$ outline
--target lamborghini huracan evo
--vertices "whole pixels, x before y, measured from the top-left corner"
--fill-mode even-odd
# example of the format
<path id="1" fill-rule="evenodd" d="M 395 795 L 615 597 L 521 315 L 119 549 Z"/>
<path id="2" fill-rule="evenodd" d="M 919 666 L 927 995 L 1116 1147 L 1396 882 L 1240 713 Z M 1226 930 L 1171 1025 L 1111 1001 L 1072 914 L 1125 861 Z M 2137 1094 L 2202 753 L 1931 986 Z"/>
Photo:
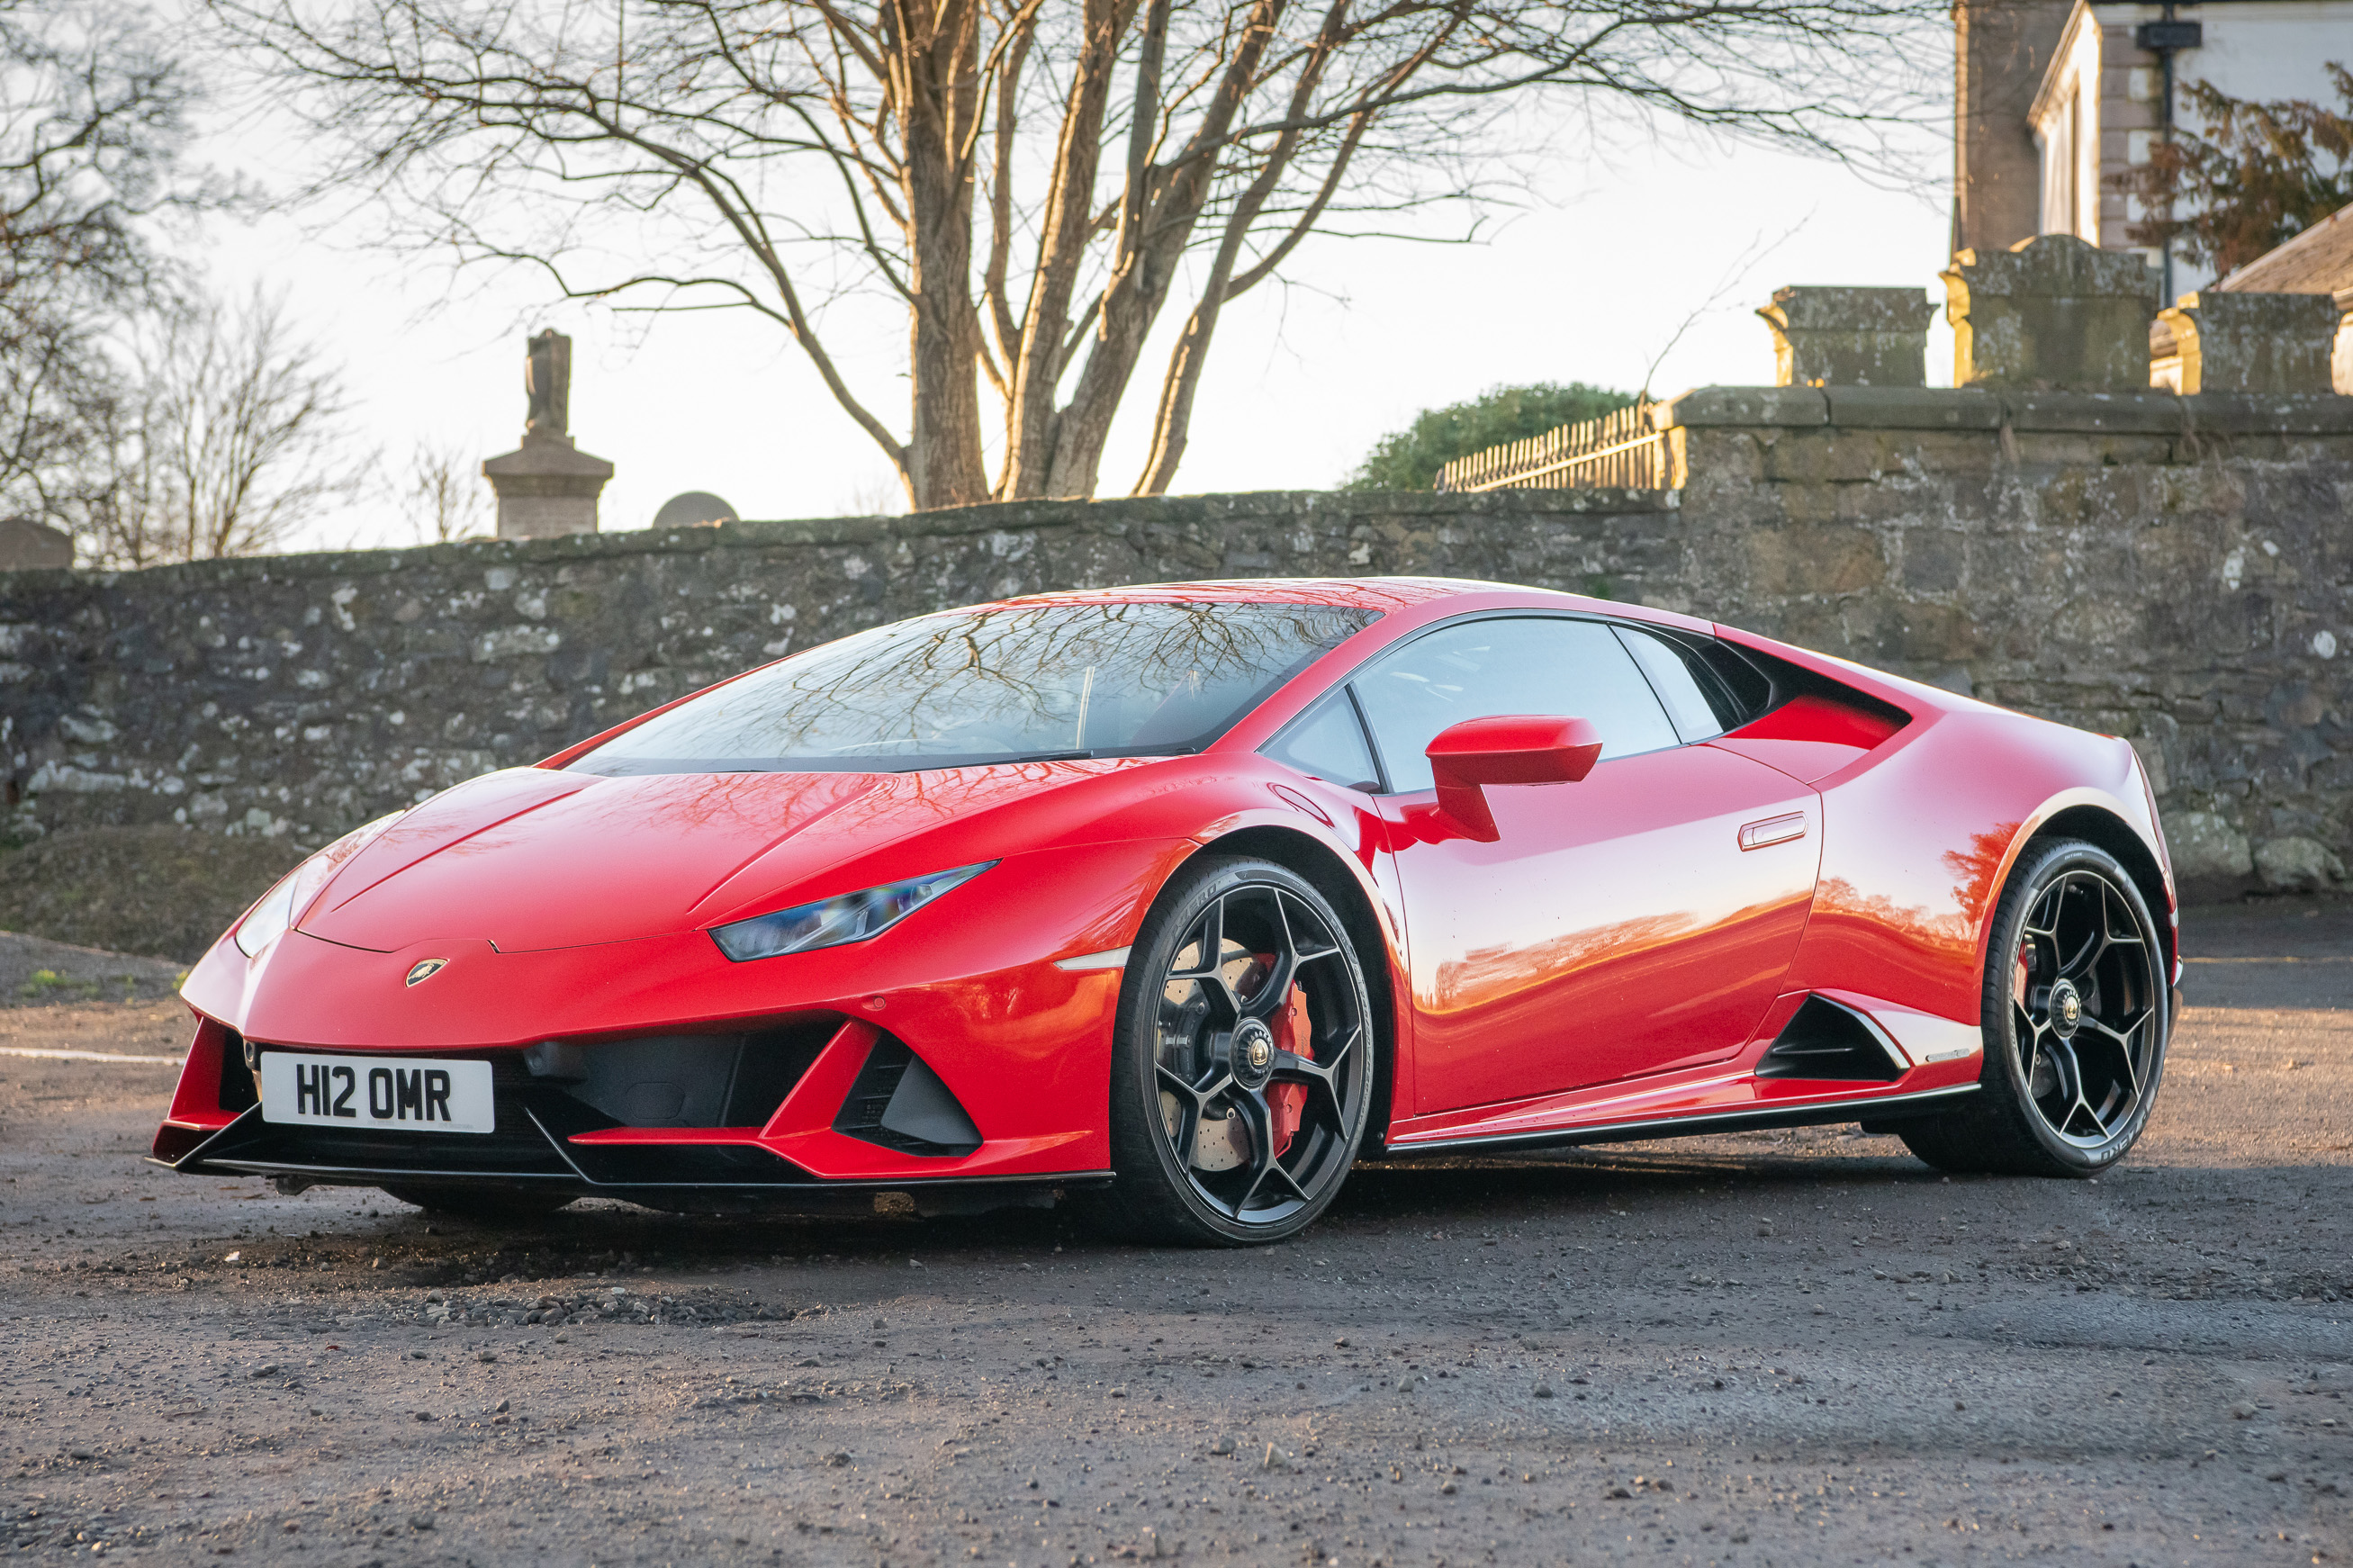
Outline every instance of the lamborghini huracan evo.
<path id="1" fill-rule="evenodd" d="M 1944 1169 L 2084 1176 L 2116 1162 L 2142 1131 L 2158 1087 L 2179 976 L 2171 873 L 2148 784 L 2130 746 L 1681 615 L 1529 588 L 1435 579 L 1212 583 L 1050 594 L 932 615 L 818 645 L 641 716 L 536 764 L 489 773 L 354 831 L 306 860 L 241 917 L 185 982 L 198 1028 L 153 1156 L 181 1171 L 375 1186 L 429 1208 L 524 1215 L 597 1193 L 677 1211 L 871 1209 L 889 1192 L 929 1214 L 1071 1198 L 1124 1234 L 1199 1243 L 1269 1242 L 1299 1231 L 1333 1200 L 1356 1160 L 1860 1121 Z"/>

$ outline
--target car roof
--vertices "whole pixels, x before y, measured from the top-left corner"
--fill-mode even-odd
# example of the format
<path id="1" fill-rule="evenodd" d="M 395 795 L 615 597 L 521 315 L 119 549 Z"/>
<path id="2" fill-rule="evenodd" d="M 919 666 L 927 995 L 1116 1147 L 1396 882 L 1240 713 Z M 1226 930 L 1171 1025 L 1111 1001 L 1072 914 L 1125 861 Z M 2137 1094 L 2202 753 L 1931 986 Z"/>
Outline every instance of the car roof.
<path id="1" fill-rule="evenodd" d="M 1154 603 L 1310 604 L 1392 611 L 1436 600 L 1483 594 L 1523 594 L 1574 598 L 1547 590 L 1494 582 L 1426 576 L 1389 576 L 1354 578 L 1282 577 L 1196 581 L 1056 591 L 1011 597 L 984 607 L 1048 605 Z"/>

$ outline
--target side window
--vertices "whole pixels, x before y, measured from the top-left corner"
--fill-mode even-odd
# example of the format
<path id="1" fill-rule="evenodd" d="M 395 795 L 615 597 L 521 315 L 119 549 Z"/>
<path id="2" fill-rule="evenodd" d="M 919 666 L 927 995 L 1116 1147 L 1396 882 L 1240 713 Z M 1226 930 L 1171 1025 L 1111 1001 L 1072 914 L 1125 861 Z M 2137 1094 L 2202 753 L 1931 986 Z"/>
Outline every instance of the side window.
<path id="1" fill-rule="evenodd" d="M 1372 792 L 1379 789 L 1379 773 L 1354 704 L 1345 689 L 1334 694 L 1310 713 L 1290 726 L 1261 750 L 1266 755 L 1305 774 L 1346 787 Z"/>
<path id="2" fill-rule="evenodd" d="M 1581 717 L 1592 721 L 1603 738 L 1603 759 L 1675 746 L 1679 741 L 1656 697 L 1626 649 L 1605 624 L 1567 618 L 1489 618 L 1449 626 L 1414 639 L 1377 660 L 1352 680 L 1393 791 L 1409 792 L 1433 787 L 1425 748 L 1440 731 L 1465 720 L 1507 714 L 1545 714 Z"/>

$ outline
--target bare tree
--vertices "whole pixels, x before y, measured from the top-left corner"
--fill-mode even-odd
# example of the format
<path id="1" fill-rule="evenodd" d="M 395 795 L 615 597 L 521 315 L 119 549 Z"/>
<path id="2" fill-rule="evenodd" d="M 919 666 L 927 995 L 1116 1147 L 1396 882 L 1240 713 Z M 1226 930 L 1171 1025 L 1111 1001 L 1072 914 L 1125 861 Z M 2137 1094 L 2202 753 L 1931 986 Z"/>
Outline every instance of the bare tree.
<path id="1" fill-rule="evenodd" d="M 412 527 L 425 542 L 442 542 L 474 536 L 484 516 L 483 486 L 479 458 L 462 444 L 419 440 L 414 447 L 401 498 Z"/>
<path id="2" fill-rule="evenodd" d="M 1518 129 L 1622 107 L 1821 151 L 1847 151 L 1908 111 L 1918 76 L 1897 44 L 1913 24 L 1942 15 L 1924 0 L 207 0 L 248 58 L 268 61 L 272 90 L 340 153 L 318 188 L 387 198 L 392 237 L 459 256 L 538 265 L 569 298 L 651 297 L 652 308 L 734 307 L 768 319 L 795 341 L 843 410 L 884 451 L 916 508 L 1095 491 L 1113 419 L 1143 366 L 1148 335 L 1172 305 L 1186 311 L 1156 384 L 1151 451 L 1136 489 L 1164 491 L 1181 461 L 1201 374 L 1225 306 L 1293 264 L 1311 233 L 1369 234 L 1416 205 L 1475 196 Z M 906 310 L 911 409 L 903 434 L 858 391 L 821 327 L 829 296 L 879 289 Z M 985 405 L 994 400 L 997 461 L 990 471 Z"/>
<path id="3" fill-rule="evenodd" d="M 169 293 L 178 271 L 157 244 L 156 220 L 216 205 L 231 193 L 182 163 L 197 88 L 178 57 L 156 34 L 143 7 L 99 0 L 29 5 L 0 2 L 0 509 L 49 514 L 87 491 L 105 459 L 124 386 L 115 353 L 124 326 Z"/>
<path id="4" fill-rule="evenodd" d="M 346 405 L 339 377 L 288 323 L 282 302 L 258 291 L 237 306 L 203 298 L 166 315 L 140 345 L 136 369 L 106 425 L 106 477 L 74 509 L 93 558 L 127 566 L 268 552 L 321 508 L 348 500 L 369 466 L 342 426 Z"/>

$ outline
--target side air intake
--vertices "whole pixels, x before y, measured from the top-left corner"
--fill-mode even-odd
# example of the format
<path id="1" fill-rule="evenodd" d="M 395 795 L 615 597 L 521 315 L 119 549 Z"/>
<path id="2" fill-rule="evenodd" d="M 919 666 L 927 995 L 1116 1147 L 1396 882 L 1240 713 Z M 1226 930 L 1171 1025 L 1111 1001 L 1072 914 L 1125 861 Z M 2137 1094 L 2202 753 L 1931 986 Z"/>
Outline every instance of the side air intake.
<path id="1" fill-rule="evenodd" d="M 1882 1031 L 1862 1014 L 1820 995 L 1809 995 L 1767 1051 L 1756 1070 L 1756 1077 L 1840 1080 L 1891 1081 L 1903 1076 L 1909 1065 Z"/>
<path id="2" fill-rule="evenodd" d="M 979 1149 L 983 1139 L 966 1111 L 938 1076 L 903 1043 L 888 1035 L 879 1037 L 834 1121 L 834 1129 L 840 1133 L 909 1154 L 935 1157 L 963 1156 Z"/>

